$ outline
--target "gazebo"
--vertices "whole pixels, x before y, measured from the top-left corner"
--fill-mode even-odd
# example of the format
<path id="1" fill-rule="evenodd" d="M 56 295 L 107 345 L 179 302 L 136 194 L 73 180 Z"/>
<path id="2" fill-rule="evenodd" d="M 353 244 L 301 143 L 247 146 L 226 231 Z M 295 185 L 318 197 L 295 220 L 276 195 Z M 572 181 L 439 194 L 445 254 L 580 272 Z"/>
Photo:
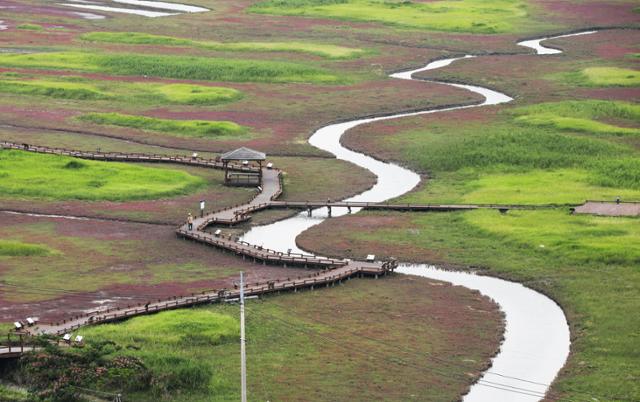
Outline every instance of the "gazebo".
<path id="1" fill-rule="evenodd" d="M 262 162 L 266 160 L 266 154 L 244 147 L 242 147 L 226 153 L 219 158 L 223 163 L 225 175 L 225 185 L 234 186 L 260 186 L 262 182 Z M 246 172 L 239 169 L 230 168 L 229 163 L 235 161 L 240 162 L 241 166 L 248 169 Z M 257 172 L 248 171 L 251 167 L 257 168 Z"/>

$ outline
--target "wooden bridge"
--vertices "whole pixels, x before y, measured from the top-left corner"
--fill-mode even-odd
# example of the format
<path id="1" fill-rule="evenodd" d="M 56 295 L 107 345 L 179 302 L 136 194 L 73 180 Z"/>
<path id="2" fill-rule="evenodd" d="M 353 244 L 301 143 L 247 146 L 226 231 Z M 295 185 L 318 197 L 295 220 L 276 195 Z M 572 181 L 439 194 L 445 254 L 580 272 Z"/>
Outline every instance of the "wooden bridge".
<path id="1" fill-rule="evenodd" d="M 176 229 L 176 235 L 181 238 L 199 242 L 264 264 L 276 264 L 286 266 L 298 266 L 319 269 L 309 276 L 285 279 L 245 285 L 245 295 L 261 295 L 283 291 L 289 291 L 333 285 L 356 276 L 366 276 L 377 277 L 394 271 L 397 266 L 396 261 L 357 261 L 327 258 L 297 253 L 283 253 L 247 243 L 236 238 L 212 234 L 204 230 L 211 224 L 233 224 L 250 218 L 250 212 L 271 207 L 284 208 L 301 206 L 274 201 L 282 194 L 281 172 L 277 169 L 261 168 L 262 185 L 254 198 L 248 203 L 212 212 L 194 219 L 192 230 L 185 224 Z M 185 296 L 179 296 L 136 305 L 86 313 L 56 323 L 40 323 L 30 326 L 25 324 L 21 330 L 12 334 L 20 337 L 17 342 L 9 337 L 6 346 L 0 346 L 0 358 L 13 358 L 34 349 L 33 336 L 44 334 L 58 336 L 69 333 L 83 326 L 122 320 L 130 317 L 153 313 L 160 311 L 239 298 L 239 289 L 219 289 Z M 172 163 L 218 169 L 226 167 L 216 159 L 204 159 L 195 157 L 146 154 L 134 154 L 80 151 L 5 142 L 0 142 L 0 148 L 67 156 L 85 159 L 110 161 Z M 255 173 L 255 168 L 227 164 L 227 169 Z"/>

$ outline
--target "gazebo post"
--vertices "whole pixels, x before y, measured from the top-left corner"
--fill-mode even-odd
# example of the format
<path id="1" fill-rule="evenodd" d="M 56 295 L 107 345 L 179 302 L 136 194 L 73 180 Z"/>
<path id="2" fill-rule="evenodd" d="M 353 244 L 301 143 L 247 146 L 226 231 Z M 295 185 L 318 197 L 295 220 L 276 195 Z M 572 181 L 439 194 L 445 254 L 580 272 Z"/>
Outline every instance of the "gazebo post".
<path id="1" fill-rule="evenodd" d="M 225 185 L 228 184 L 228 161 L 223 161 L 224 173 L 224 181 Z"/>
<path id="2" fill-rule="evenodd" d="M 259 184 L 261 187 L 262 183 L 262 161 L 260 160 L 258 161 L 259 165 Z"/>

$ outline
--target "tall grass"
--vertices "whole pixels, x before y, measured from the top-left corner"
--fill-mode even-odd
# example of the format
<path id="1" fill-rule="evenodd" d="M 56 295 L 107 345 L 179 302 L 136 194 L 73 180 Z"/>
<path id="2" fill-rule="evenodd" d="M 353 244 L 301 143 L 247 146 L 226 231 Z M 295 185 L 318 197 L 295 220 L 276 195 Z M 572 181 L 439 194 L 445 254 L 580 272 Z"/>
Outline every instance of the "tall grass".
<path id="1" fill-rule="evenodd" d="M 228 137 L 241 138 L 246 135 L 247 129 L 235 123 L 227 121 L 180 120 L 163 119 L 150 117 L 129 115 L 118 113 L 87 113 L 79 117 L 80 120 L 97 124 L 125 127 L 161 132 L 183 137 L 208 138 L 213 138 Z"/>
<path id="2" fill-rule="evenodd" d="M 90 100 L 101 99 L 107 99 L 111 97 L 91 85 L 61 81 L 41 80 L 18 81 L 16 80 L 0 80 L 0 92 L 27 95 L 34 95 L 43 96 L 66 99 Z"/>
<path id="3" fill-rule="evenodd" d="M 578 138 L 557 133 L 524 127 L 517 129 L 509 125 L 497 125 L 486 131 L 470 130 L 467 135 L 449 136 L 439 134 L 430 135 L 420 132 L 409 137 L 415 139 L 422 137 L 423 141 L 415 141 L 406 151 L 409 158 L 417 162 L 424 170 L 434 172 L 449 172 L 467 168 L 486 168 L 497 167 L 501 170 L 548 169 L 575 166 L 584 166 L 586 159 L 608 158 L 630 152 L 623 147 L 596 139 Z"/>
<path id="4" fill-rule="evenodd" d="M 130 164 L 80 160 L 74 158 L 9 150 L 0 150 L 0 173 L 3 177 L 0 181 L 0 193 L 3 198 L 30 198 L 60 200 L 100 200 L 121 201 L 143 199 L 152 199 L 187 194 L 205 185 L 204 179 L 173 169 L 143 167 Z"/>
<path id="5" fill-rule="evenodd" d="M 640 128 L 622 127 L 602 122 L 603 119 L 614 119 L 626 121 L 632 124 L 640 122 L 640 105 L 617 101 L 583 100 L 585 101 L 568 101 L 538 104 L 530 106 L 518 108 L 512 111 L 518 123 L 535 126 L 549 127 L 565 131 L 587 132 L 597 134 L 630 135 L 640 135 Z"/>
<path id="6" fill-rule="evenodd" d="M 283 83 L 293 82 L 330 84 L 347 83 L 349 79 L 335 75 L 323 69 L 295 63 L 257 60 L 230 59 L 184 56 L 119 53 L 102 54 L 83 52 L 53 52 L 51 53 L 17 54 L 0 54 L 0 66 L 41 69 L 70 70 L 97 72 L 120 75 L 135 75 L 194 80 L 246 82 Z"/>
<path id="7" fill-rule="evenodd" d="M 0 92 L 24 95 L 53 97 L 65 99 L 88 100 L 104 100 L 140 103 L 140 102 L 156 104 L 168 103 L 173 104 L 206 105 L 215 105 L 235 101 L 243 97 L 243 93 L 232 88 L 189 84 L 169 84 L 103 81 L 94 80 L 72 76 L 42 79 L 36 79 L 28 75 L 7 76 L 6 74 L 0 74 Z"/>
<path id="8" fill-rule="evenodd" d="M 371 0 L 267 0 L 258 3 L 249 9 L 253 12 L 269 14 L 310 16 L 368 22 L 372 21 L 402 27 L 445 31 L 483 33 L 488 34 L 519 31 L 529 22 L 526 2 L 518 0 L 450 0 L 426 2 Z"/>
<path id="9" fill-rule="evenodd" d="M 596 118 L 630 125 L 635 123 L 640 115 L 639 106 L 621 102 L 593 101 L 576 101 L 539 104 L 515 109 L 500 116 L 501 121 L 483 125 L 473 124 L 450 126 L 435 125 L 427 130 L 423 129 L 407 132 L 392 138 L 389 142 L 400 148 L 409 161 L 431 175 L 432 179 L 426 187 L 402 198 L 407 202 L 555 204 L 580 203 L 587 199 L 613 199 L 618 195 L 631 200 L 640 199 L 639 184 L 640 169 L 634 149 L 599 138 L 590 138 L 588 134 L 601 136 L 604 130 L 607 134 L 619 133 L 620 127 L 599 122 Z M 552 115 L 567 125 L 554 124 L 552 119 L 545 116 Z M 575 120 L 588 121 L 588 125 L 576 124 Z M 580 136 L 570 134 L 574 132 L 581 132 Z"/>
<path id="10" fill-rule="evenodd" d="M 27 23 L 23 23 L 25 24 L 21 24 L 16 27 L 18 29 L 25 30 L 42 31 L 43 29 L 44 28 L 40 25 Z"/>
<path id="11" fill-rule="evenodd" d="M 120 324 L 109 324 L 81 330 L 89 339 L 98 339 L 109 340 L 124 348 L 125 352 L 116 352 L 115 356 L 121 354 L 142 358 L 153 374 L 152 388 L 145 393 L 163 395 L 177 391 L 199 394 L 207 390 L 213 379 L 213 370 L 210 362 L 190 355 L 193 351 L 215 348 L 239 341 L 239 323 L 233 316 L 200 309 L 169 311 L 150 316 L 134 318 Z"/>
<path id="12" fill-rule="evenodd" d="M 203 41 L 137 32 L 90 32 L 80 36 L 81 40 L 96 42 L 152 45 L 175 46 L 186 46 L 213 50 L 230 51 L 267 51 L 296 52 L 312 54 L 328 58 L 350 58 L 359 56 L 365 53 L 365 50 L 334 45 L 292 41 L 282 42 L 273 41 L 267 42 L 227 42 Z"/>
<path id="13" fill-rule="evenodd" d="M 42 245 L 36 244 L 25 243 L 18 241 L 0 239 L 0 257 L 5 256 L 43 256 L 48 255 L 54 253 L 54 251 L 48 247 Z"/>
<path id="14" fill-rule="evenodd" d="M 597 87 L 601 86 L 634 87 L 640 86 L 640 71 L 625 68 L 613 67 L 590 67 L 579 71 L 565 73 L 560 75 L 561 79 L 578 86 L 588 86 Z"/>
<path id="15" fill-rule="evenodd" d="M 152 89 L 153 92 L 164 96 L 164 98 L 173 103 L 197 105 L 210 105 L 234 101 L 239 99 L 243 96 L 241 92 L 231 88 L 214 87 L 186 84 L 168 84 Z"/>

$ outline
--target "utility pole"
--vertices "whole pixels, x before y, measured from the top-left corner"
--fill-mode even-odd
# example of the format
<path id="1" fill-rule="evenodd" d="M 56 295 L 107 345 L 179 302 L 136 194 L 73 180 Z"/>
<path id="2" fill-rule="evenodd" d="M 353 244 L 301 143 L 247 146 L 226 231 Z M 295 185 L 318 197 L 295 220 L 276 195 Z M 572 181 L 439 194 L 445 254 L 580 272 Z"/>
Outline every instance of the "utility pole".
<path id="1" fill-rule="evenodd" d="M 245 327 L 244 294 L 244 287 L 243 272 L 240 272 L 240 325 L 241 357 L 241 402 L 247 402 L 246 379 L 246 358 L 245 335 Z"/>

